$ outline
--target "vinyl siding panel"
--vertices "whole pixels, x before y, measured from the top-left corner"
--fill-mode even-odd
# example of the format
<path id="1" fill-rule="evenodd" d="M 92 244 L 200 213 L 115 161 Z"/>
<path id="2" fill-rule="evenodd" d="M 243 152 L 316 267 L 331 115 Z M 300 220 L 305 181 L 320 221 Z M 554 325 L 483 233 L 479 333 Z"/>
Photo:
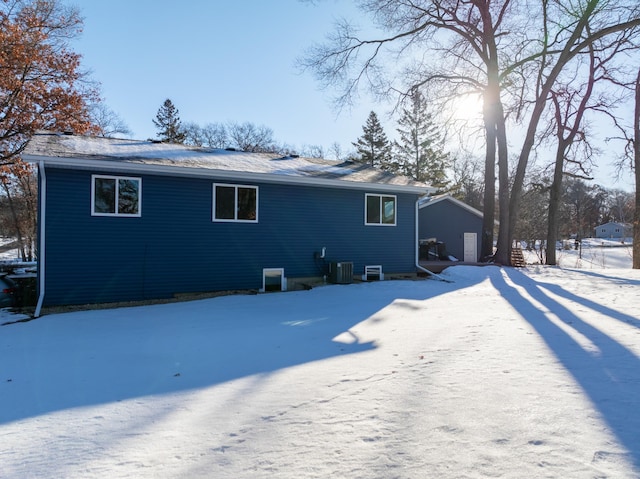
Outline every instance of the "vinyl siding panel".
<path id="1" fill-rule="evenodd" d="M 377 191 L 308 187 L 292 185 L 259 184 L 259 223 L 212 222 L 212 186 L 216 179 L 175 178 L 164 176 L 142 175 L 141 218 L 91 217 L 91 172 L 47 168 L 46 261 L 46 284 L 45 305 L 120 301 L 170 297 L 178 293 L 261 288 L 263 268 L 284 268 L 288 278 L 319 276 L 326 273 L 326 264 L 315 259 L 314 253 L 326 246 L 326 261 L 354 261 L 354 275 L 362 274 L 365 264 L 382 264 L 384 273 L 415 272 L 415 194 L 397 194 L 397 226 L 365 226 L 364 221 L 364 196 Z M 118 176 L 116 172 L 104 173 Z"/>
<path id="2" fill-rule="evenodd" d="M 449 201 L 440 201 L 442 202 L 425 207 L 419 209 L 419 239 L 425 239 L 435 237 L 437 241 L 441 241 L 445 243 L 448 252 L 460 260 L 464 259 L 464 238 L 463 234 L 466 232 L 473 232 L 477 233 L 477 248 L 478 254 L 481 250 L 482 228 L 482 218 L 463 208 Z"/>
<path id="3" fill-rule="evenodd" d="M 619 223 L 614 223 L 610 222 L 599 226 L 595 228 L 595 238 L 623 238 L 630 237 L 634 234 L 631 226 L 627 224 Z"/>

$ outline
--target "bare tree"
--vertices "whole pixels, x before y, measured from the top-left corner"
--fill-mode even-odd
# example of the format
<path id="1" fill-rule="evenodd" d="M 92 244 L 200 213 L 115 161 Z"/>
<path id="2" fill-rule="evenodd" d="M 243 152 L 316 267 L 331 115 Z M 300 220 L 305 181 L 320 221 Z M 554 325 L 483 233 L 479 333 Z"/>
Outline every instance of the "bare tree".
<path id="1" fill-rule="evenodd" d="M 327 43 L 310 49 L 302 65 L 314 71 L 323 86 L 342 87 L 336 99 L 341 106 L 353 102 L 362 83 L 378 97 L 405 96 L 413 88 L 425 85 L 445 104 L 459 95 L 474 92 L 483 94 L 486 146 L 485 169 L 485 225 L 483 235 L 483 253 L 492 243 L 493 209 L 496 159 L 498 167 L 498 197 L 500 221 L 496 262 L 510 264 L 511 241 L 518 216 L 525 175 L 541 117 L 547 106 L 551 89 L 567 64 L 595 41 L 621 31 L 629 31 L 640 26 L 640 8 L 635 0 L 604 2 L 597 0 L 578 0 L 569 4 L 561 0 L 549 0 L 538 3 L 507 0 L 471 0 L 465 3 L 446 0 L 365 0 L 359 4 L 383 32 L 378 39 L 362 39 L 350 24 L 341 21 Z M 506 135 L 507 119 L 510 115 L 527 125 L 525 140 L 519 155 L 512 187 L 510 181 Z M 533 99 L 530 108 L 524 100 L 532 95 Z M 592 27 L 587 35 L 587 24 Z"/>
<path id="2" fill-rule="evenodd" d="M 325 158 L 325 152 L 323 147 L 319 145 L 303 145 L 300 155 L 311 158 Z"/>
<path id="3" fill-rule="evenodd" d="M 230 145 L 226 126 L 220 123 L 209 123 L 203 126 L 201 126 L 193 122 L 188 122 L 183 125 L 183 130 L 185 134 L 185 144 L 194 146 L 223 149 Z"/>
<path id="4" fill-rule="evenodd" d="M 273 138 L 273 130 L 265 126 L 259 126 L 250 122 L 238 123 L 232 122 L 227 125 L 226 129 L 232 147 L 249 152 L 271 152 L 276 149 L 275 142 Z"/>
<path id="5" fill-rule="evenodd" d="M 192 122 L 185 122 L 182 126 L 182 130 L 185 136 L 184 144 L 192 146 L 200 147 L 205 146 L 205 139 L 203 133 L 203 128 L 196 123 Z"/>
<path id="6" fill-rule="evenodd" d="M 631 193 L 620 189 L 613 189 L 609 191 L 607 205 L 608 212 L 611 222 L 632 223 L 635 206 L 635 193 Z"/>
<path id="7" fill-rule="evenodd" d="M 550 196 L 548 210 L 548 221 L 546 238 L 549 248 L 546 257 L 546 265 L 556 265 L 555 245 L 557 240 L 559 221 L 559 212 L 562 193 L 562 181 L 564 176 L 568 174 L 565 170 L 565 164 L 569 161 L 573 161 L 583 173 L 583 178 L 587 178 L 584 164 L 578 160 L 571 160 L 568 156 L 569 151 L 578 137 L 583 141 L 587 140 L 581 129 L 581 125 L 596 82 L 596 71 L 598 67 L 594 50 L 590 46 L 589 65 L 589 73 L 582 93 L 582 85 L 572 88 L 571 83 L 559 86 L 551 91 L 551 96 L 554 108 L 554 117 L 556 130 L 555 134 L 557 142 L 553 179 L 550 189 Z M 577 102 L 577 107 L 573 104 Z"/>
<path id="8" fill-rule="evenodd" d="M 230 122 L 226 124 L 218 123 L 208 123 L 203 126 L 193 122 L 189 122 L 181 125 L 181 130 L 184 135 L 186 144 L 199 147 L 218 148 L 232 148 L 249 152 L 273 152 L 294 151 L 289 147 L 284 145 L 278 146 L 273 137 L 273 131 L 265 126 L 259 126 L 251 122 Z"/>
<path id="9" fill-rule="evenodd" d="M 590 180 L 590 165 L 597 149 L 592 146 L 584 119 L 587 114 L 606 115 L 616 124 L 620 121 L 614 116 L 615 106 L 625 99 L 626 93 L 624 79 L 627 75 L 621 68 L 612 63 L 620 53 L 636 47 L 628 41 L 629 33 L 623 31 L 606 44 L 599 39 L 587 47 L 588 55 L 576 57 L 573 69 L 567 69 L 568 74 L 565 79 L 560 78 L 550 92 L 553 108 L 553 118 L 549 125 L 555 129 L 556 147 L 556 155 L 553 180 L 550 190 L 549 221 L 547 236 L 547 243 L 552 246 L 556 241 L 560 232 L 560 211 L 563 194 L 562 182 L 565 176 L 586 180 Z M 556 265 L 555 249 L 550 248 L 547 257 L 547 264 Z M 589 32 L 589 26 L 585 29 Z"/>
<path id="10" fill-rule="evenodd" d="M 551 243 L 543 241 L 538 241 L 545 237 L 548 222 L 549 200 L 549 179 L 539 175 L 533 175 L 523 193 L 522 219 L 517 223 L 515 232 L 516 237 L 526 240 L 526 246 L 529 251 L 535 251 L 538 256 L 540 263 L 544 263 L 546 257 L 550 254 L 555 253 L 555 241 Z"/>
<path id="11" fill-rule="evenodd" d="M 481 211 L 485 208 L 483 203 L 484 193 L 483 163 L 481 159 L 476 158 L 469 156 L 463 157 L 453 157 L 451 170 L 452 174 L 452 185 L 449 192 L 452 196 Z"/>
<path id="12" fill-rule="evenodd" d="M 613 36 L 620 32 L 627 33 L 625 39 L 636 33 L 640 23 L 640 8 L 636 2 L 624 2 L 606 3 L 599 0 L 584 0 L 576 5 L 557 0 L 552 2 L 543 2 L 543 36 L 540 41 L 541 47 L 530 59 L 524 59 L 509 68 L 514 68 L 535 59 L 538 69 L 535 100 L 527 125 L 526 135 L 519 156 L 510 196 L 508 218 L 504 230 L 502 223 L 498 239 L 496 256 L 498 261 L 508 261 L 510 257 L 514 229 L 518 219 L 523 185 L 531 152 L 534 145 L 538 126 L 554 86 L 560 75 L 574 58 L 589 51 L 590 47 L 596 42 Z"/>
<path id="13" fill-rule="evenodd" d="M 132 132 L 127 124 L 121 117 L 102 102 L 98 102 L 90 106 L 90 120 L 95 127 L 97 136 L 106 137 L 112 137 L 116 135 L 132 135 Z"/>
<path id="14" fill-rule="evenodd" d="M 211 148 L 227 148 L 229 141 L 227 129 L 223 123 L 207 123 L 202 129 L 202 135 L 205 141 L 204 145 Z"/>
<path id="15" fill-rule="evenodd" d="M 583 238 L 592 236 L 595 227 L 605 221 L 607 213 L 607 199 L 608 193 L 605 189 L 598 185 L 589 185 L 580 179 L 568 178 L 565 182 L 564 201 L 565 205 L 570 209 L 569 223 L 573 232 L 579 241 Z"/>
<path id="16" fill-rule="evenodd" d="M 338 161 L 343 159 L 343 153 L 342 148 L 339 142 L 334 142 L 330 145 L 329 152 L 334 158 L 334 159 Z"/>
<path id="17" fill-rule="evenodd" d="M 31 261 L 35 259 L 35 249 L 37 233 L 37 178 L 30 164 L 21 161 L 11 165 L 0 165 L 0 182 L 5 201 L 2 208 L 7 215 L 2 218 L 4 231 L 17 238 L 20 256 L 23 261 Z"/>
<path id="18" fill-rule="evenodd" d="M 640 68 L 635 83 L 635 101 L 633 129 L 634 133 L 633 138 L 633 153 L 635 177 L 635 207 L 633 219 L 633 269 L 640 269 Z"/>
<path id="19" fill-rule="evenodd" d="M 354 27 L 346 22 L 340 23 L 328 43 L 311 49 L 302 64 L 314 70 L 318 78 L 324 86 L 338 86 L 342 88 L 336 99 L 340 105 L 350 104 L 362 82 L 378 97 L 388 97 L 395 94 L 398 102 L 412 90 L 424 86 L 424 90 L 430 93 L 429 103 L 441 105 L 441 112 L 458 96 L 476 93 L 483 95 L 486 140 L 484 204 L 485 208 L 482 248 L 483 256 L 491 254 L 493 247 L 493 236 L 495 193 L 495 163 L 499 163 L 500 198 L 501 214 L 508 220 L 508 160 L 505 117 L 502 96 L 507 75 L 502 75 L 501 64 L 509 63 L 509 58 L 520 53 L 525 44 L 527 27 L 524 23 L 533 16 L 518 15 L 517 4 L 510 0 L 457 2 L 444 0 L 399 1 L 369 0 L 361 3 L 361 7 L 386 34 L 375 40 L 361 39 Z M 509 83 L 516 92 L 521 79 L 509 71 Z M 386 65 L 394 65 L 390 72 Z M 402 67 L 394 67 L 403 61 Z"/>

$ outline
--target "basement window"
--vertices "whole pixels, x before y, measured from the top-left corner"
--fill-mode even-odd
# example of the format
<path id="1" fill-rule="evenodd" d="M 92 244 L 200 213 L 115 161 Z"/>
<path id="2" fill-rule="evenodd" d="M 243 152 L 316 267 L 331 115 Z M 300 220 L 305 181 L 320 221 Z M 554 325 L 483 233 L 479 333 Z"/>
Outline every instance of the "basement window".
<path id="1" fill-rule="evenodd" d="M 284 268 L 264 268 L 263 271 L 263 284 L 260 292 L 267 292 L 286 291 L 286 279 L 284 275 Z"/>
<path id="2" fill-rule="evenodd" d="M 384 280 L 384 275 L 382 271 L 382 265 L 369 265 L 365 267 L 365 272 L 363 276 L 363 281 L 380 281 Z"/>

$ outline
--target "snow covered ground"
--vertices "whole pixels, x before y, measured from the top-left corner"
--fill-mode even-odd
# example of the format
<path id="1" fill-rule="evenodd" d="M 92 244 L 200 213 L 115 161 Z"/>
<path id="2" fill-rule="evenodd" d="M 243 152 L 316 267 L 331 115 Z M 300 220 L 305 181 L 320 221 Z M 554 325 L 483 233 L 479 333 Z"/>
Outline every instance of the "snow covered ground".
<path id="1" fill-rule="evenodd" d="M 11 244 L 15 242 L 15 238 L 8 238 L 0 236 L 0 261 L 11 261 L 15 260 L 19 258 L 19 252 L 17 248 L 13 249 L 7 249 Z"/>
<path id="2" fill-rule="evenodd" d="M 0 327 L 0 478 L 486 478 L 640 478 L 640 271 L 629 269 L 566 269 L 537 266 L 522 269 L 456 266 L 442 273 L 452 281 L 392 281 L 320 287 L 310 291 L 222 297 L 184 303 L 49 315 L 34 321 Z"/>
<path id="3" fill-rule="evenodd" d="M 593 272 L 538 268 L 525 273 L 495 268 L 455 267 L 446 273 L 455 283 L 429 281 L 377 283 L 319 288 L 308 292 L 220 298 L 190 303 L 57 315 L 1 328 L 0 424 L 2 477 L 364 477 L 631 477 L 638 474 L 638 429 L 640 339 L 637 291 L 640 275 L 633 270 Z"/>
<path id="4" fill-rule="evenodd" d="M 564 267 L 573 268 L 595 269 L 608 268 L 631 268 L 632 262 L 632 238 L 626 238 L 625 240 L 615 239 L 608 239 L 586 238 L 582 241 L 581 247 L 577 250 L 573 248 L 573 243 L 569 241 L 565 243 L 568 249 L 563 248 L 557 251 L 557 264 Z M 525 257 L 525 261 L 529 264 L 536 264 L 540 262 L 539 256 L 533 251 L 526 251 L 526 245 L 523 245 Z"/>

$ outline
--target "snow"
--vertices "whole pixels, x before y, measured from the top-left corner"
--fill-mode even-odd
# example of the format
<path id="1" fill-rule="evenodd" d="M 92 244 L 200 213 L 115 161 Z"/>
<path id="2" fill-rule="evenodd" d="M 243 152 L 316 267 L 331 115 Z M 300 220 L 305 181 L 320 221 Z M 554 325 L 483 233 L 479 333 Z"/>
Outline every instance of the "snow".
<path id="1" fill-rule="evenodd" d="M 166 164 L 171 161 L 175 165 L 247 172 L 269 173 L 279 175 L 296 176 L 321 173 L 340 176 L 352 175 L 354 170 L 340 165 L 335 161 L 307 158 L 296 156 L 281 156 L 270 153 L 248 153 L 242 151 L 188 147 L 181 145 L 144 141 L 117 139 L 108 139 L 84 136 L 62 136 L 58 139 L 68 152 L 74 152 L 90 156 L 134 159 L 151 164 L 155 162 Z"/>
<path id="2" fill-rule="evenodd" d="M 632 260 L 632 238 L 627 238 L 623 240 L 617 239 L 586 238 L 582 240 L 581 248 L 575 249 L 573 241 L 564 242 L 566 246 L 561 246 L 556 252 L 556 259 L 559 266 L 570 268 L 591 269 L 614 268 L 631 268 Z M 524 249 L 523 252 L 527 264 L 538 264 L 540 260 L 535 251 L 528 251 Z M 522 248 L 526 248 L 525 243 Z"/>
<path id="3" fill-rule="evenodd" d="M 573 269 L 533 266 L 526 269 L 456 266 L 442 272 L 452 282 L 399 280 L 319 287 L 309 291 L 229 296 L 182 303 L 47 315 L 33 321 L 0 326 L 0 477 L 5 478 L 414 478 L 627 478 L 640 476 L 640 270 L 606 268 Z M 5 315 L 0 322 L 18 317 Z"/>

